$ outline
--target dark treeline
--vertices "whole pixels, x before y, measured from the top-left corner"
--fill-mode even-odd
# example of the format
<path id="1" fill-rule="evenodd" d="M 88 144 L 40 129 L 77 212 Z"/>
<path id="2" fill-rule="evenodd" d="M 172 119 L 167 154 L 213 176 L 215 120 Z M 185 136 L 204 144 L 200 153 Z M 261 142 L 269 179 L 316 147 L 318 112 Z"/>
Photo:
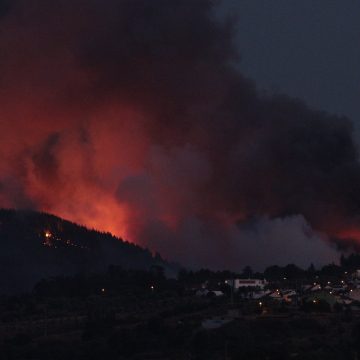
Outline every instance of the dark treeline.
<path id="1" fill-rule="evenodd" d="M 256 278 L 265 279 L 271 281 L 282 281 L 286 280 L 290 281 L 295 280 L 305 280 L 338 278 L 346 274 L 350 274 L 360 268 L 360 254 L 351 254 L 347 256 L 341 255 L 339 266 L 333 262 L 316 269 L 312 263 L 306 270 L 294 264 L 289 264 L 285 266 L 273 265 L 269 266 L 262 272 L 254 272 L 250 266 L 245 266 L 241 272 L 221 271 L 213 271 L 206 269 L 201 269 L 197 271 L 186 270 L 184 269 L 180 270 L 178 276 L 179 281 L 187 283 L 188 282 L 196 284 L 208 281 L 212 281 L 216 282 L 236 278 Z"/>
<path id="2" fill-rule="evenodd" d="M 286 282 L 292 285 L 315 280 L 320 282 L 331 280 L 335 282 L 345 276 L 349 276 L 360 267 L 360 254 L 352 254 L 347 257 L 341 255 L 340 265 L 328 264 L 318 269 L 312 264 L 305 270 L 293 264 L 282 266 L 275 265 L 267 267 L 263 272 L 253 272 L 250 266 L 246 266 L 240 273 L 228 271 L 212 271 L 208 269 L 201 269 L 197 271 L 182 269 L 178 272 L 177 278 L 167 278 L 164 267 L 160 265 L 153 265 L 147 270 L 140 270 L 126 269 L 120 266 L 110 266 L 107 271 L 102 273 L 80 274 L 72 276 L 60 276 L 43 279 L 34 286 L 34 293 L 41 296 L 65 296 L 114 295 L 124 294 L 128 292 L 144 293 L 170 291 L 174 291 L 178 294 L 183 294 L 186 290 L 199 288 L 204 285 L 211 289 L 217 288 L 226 291 L 227 287 L 223 285 L 224 281 L 239 278 L 256 278 L 265 279 L 273 283 Z"/>
<path id="3" fill-rule="evenodd" d="M 163 267 L 154 264 L 148 271 L 142 270 L 133 270 L 125 269 L 119 266 L 110 266 L 107 272 L 96 274 L 80 274 L 73 276 L 61 276 L 44 279 L 39 282 L 34 286 L 33 293 L 38 296 L 57 297 L 84 297 L 93 295 L 110 296 L 125 296 L 131 294 L 146 294 L 157 293 L 165 291 L 178 291 L 177 280 L 166 278 Z"/>

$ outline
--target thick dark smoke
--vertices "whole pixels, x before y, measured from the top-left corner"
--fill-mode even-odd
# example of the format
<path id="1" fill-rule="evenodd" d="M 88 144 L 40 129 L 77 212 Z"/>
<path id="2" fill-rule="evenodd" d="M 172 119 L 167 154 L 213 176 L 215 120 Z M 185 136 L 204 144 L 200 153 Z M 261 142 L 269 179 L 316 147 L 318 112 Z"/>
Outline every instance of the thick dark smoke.
<path id="1" fill-rule="evenodd" d="M 0 43 L 2 50 L 0 57 L 0 205 L 37 208 L 125 236 L 130 240 L 161 251 L 164 255 L 188 264 L 240 268 L 246 259 L 252 262 L 249 239 L 264 238 L 267 232 L 276 249 L 279 235 L 285 243 L 293 243 L 295 254 L 309 239 L 351 243 L 360 241 L 360 169 L 357 150 L 352 139 L 352 123 L 348 120 L 310 109 L 300 101 L 285 97 L 265 98 L 259 95 L 254 84 L 231 67 L 240 57 L 232 43 L 233 21 L 221 22 L 214 17 L 212 2 L 207 0 L 125 0 L 121 1 L 81 0 L 14 0 L 10 6 L 0 6 Z M 261 256 L 262 265 L 267 262 L 265 254 Z M 243 224 L 254 224 L 255 228 L 250 229 Z"/>

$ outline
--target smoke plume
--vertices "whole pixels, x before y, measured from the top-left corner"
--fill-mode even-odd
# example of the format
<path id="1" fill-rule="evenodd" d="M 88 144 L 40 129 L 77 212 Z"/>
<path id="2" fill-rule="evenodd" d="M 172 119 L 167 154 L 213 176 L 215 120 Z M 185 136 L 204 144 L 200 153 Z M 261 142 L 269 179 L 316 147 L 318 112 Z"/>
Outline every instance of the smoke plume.
<path id="1" fill-rule="evenodd" d="M 124 0 L 59 0 L 14 0 L 0 5 L 0 206 L 41 209 L 86 225 L 113 232 L 129 240 L 159 251 L 166 257 L 195 265 L 237 267 L 256 232 L 243 229 L 248 226 L 263 227 L 265 218 L 284 231 L 268 231 L 269 237 L 284 237 L 288 243 L 293 242 L 291 228 L 308 228 L 326 242 L 356 244 L 360 241 L 360 168 L 350 120 L 311 109 L 299 100 L 283 97 L 264 97 L 258 93 L 254 84 L 232 67 L 240 58 L 232 41 L 234 20 L 222 21 L 215 18 L 212 1 Z"/>

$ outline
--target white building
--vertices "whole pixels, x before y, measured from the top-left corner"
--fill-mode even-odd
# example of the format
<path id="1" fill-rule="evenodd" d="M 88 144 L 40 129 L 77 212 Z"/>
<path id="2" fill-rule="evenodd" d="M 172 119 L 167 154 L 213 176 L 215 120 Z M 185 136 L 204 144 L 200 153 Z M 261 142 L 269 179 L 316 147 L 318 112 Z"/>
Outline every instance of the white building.
<path id="1" fill-rule="evenodd" d="M 234 290 L 238 290 L 240 288 L 254 288 L 265 289 L 263 288 L 267 285 L 267 281 L 266 280 L 258 279 L 235 279 L 231 280 L 226 280 L 226 283 L 230 285 L 231 286 L 233 286 Z"/>

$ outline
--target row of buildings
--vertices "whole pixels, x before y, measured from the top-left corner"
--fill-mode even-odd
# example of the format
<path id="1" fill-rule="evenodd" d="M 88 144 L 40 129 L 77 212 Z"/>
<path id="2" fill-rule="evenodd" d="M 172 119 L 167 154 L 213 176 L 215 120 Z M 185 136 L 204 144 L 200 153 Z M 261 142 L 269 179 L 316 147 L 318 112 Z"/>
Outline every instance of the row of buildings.
<path id="1" fill-rule="evenodd" d="M 360 269 L 352 274 L 344 274 L 343 278 L 332 281 L 318 280 L 314 282 L 306 281 L 297 282 L 289 281 L 285 278 L 281 281 L 268 281 L 264 279 L 239 278 L 226 280 L 222 282 L 218 282 L 216 286 L 207 282 L 201 285 L 196 292 L 196 296 L 209 296 L 220 297 L 229 294 L 243 299 L 254 300 L 261 302 L 268 300 L 274 300 L 290 304 L 302 304 L 308 301 L 315 303 L 318 301 L 326 301 L 331 307 L 336 304 L 347 305 L 360 305 Z"/>

